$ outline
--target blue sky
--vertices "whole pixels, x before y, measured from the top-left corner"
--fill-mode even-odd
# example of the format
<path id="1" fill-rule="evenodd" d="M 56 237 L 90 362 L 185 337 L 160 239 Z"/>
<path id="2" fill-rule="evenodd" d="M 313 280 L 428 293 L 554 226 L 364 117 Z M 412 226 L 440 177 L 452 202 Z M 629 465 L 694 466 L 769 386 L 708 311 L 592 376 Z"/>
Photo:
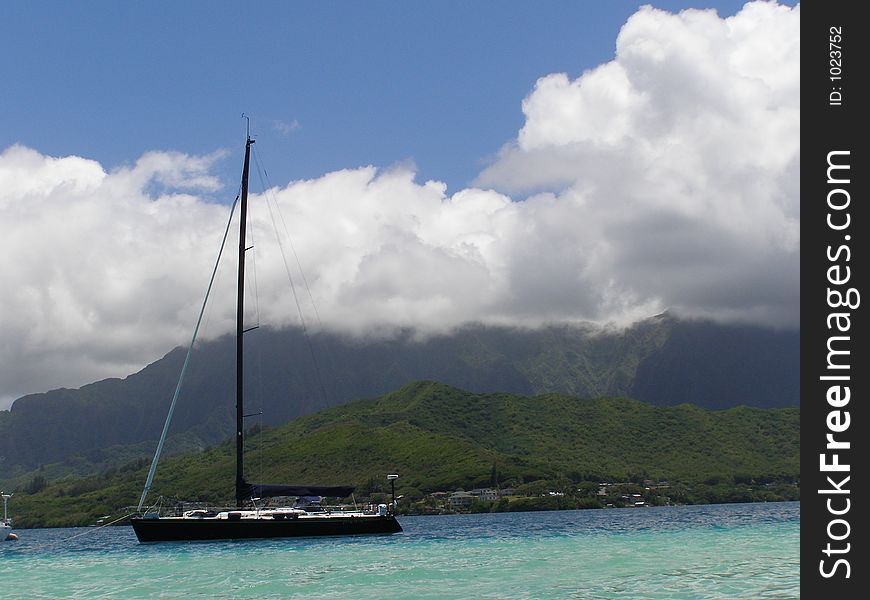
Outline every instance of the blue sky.
<path id="1" fill-rule="evenodd" d="M 266 195 L 254 175 L 250 232 L 255 242 L 257 296 L 264 326 L 298 325 L 283 266 L 270 227 L 274 209 L 286 225 L 324 328 L 345 334 L 387 336 L 402 327 L 437 336 L 469 323 L 532 327 L 558 322 L 625 325 L 666 310 L 680 316 L 794 329 L 799 316 L 800 202 L 800 9 L 791 3 L 757 2 L 593 2 L 530 2 L 254 2 L 244 9 L 231 2 L 71 2 L 9 1 L 0 3 L 0 218 L 8 251 L 0 254 L 0 410 L 22 394 L 130 374 L 188 340 L 239 179 L 245 127 L 241 112 L 251 116 L 258 158 L 274 188 Z M 211 303 L 205 338 L 231 331 L 234 315 L 231 290 Z M 294 256 L 287 270 L 300 282 Z"/>
<path id="2" fill-rule="evenodd" d="M 0 149 L 17 142 L 52 156 L 77 155 L 99 160 L 106 168 L 132 163 L 148 150 L 171 150 L 204 155 L 223 148 L 238 153 L 243 126 L 239 117 L 243 111 L 252 116 L 254 131 L 267 146 L 272 181 L 319 177 L 328 171 L 372 164 L 383 168 L 408 159 L 416 164 L 420 180 L 441 179 L 452 192 L 469 184 L 504 143 L 510 141 L 524 122 L 520 104 L 540 76 L 565 71 L 571 78 L 614 57 L 616 35 L 624 22 L 642 4 L 636 1 L 562 2 L 447 1 L 437 2 L 255 2 L 244 8 L 237 2 L 152 1 L 148 2 L 3 2 L 0 11 L 4 32 L 0 39 L 4 85 L 0 100 Z M 704 2 L 663 1 L 654 5 L 672 11 L 688 7 L 713 7 L 724 17 L 738 12 L 743 2 L 712 1 Z M 235 184 L 236 161 L 219 164 L 223 178 Z"/>

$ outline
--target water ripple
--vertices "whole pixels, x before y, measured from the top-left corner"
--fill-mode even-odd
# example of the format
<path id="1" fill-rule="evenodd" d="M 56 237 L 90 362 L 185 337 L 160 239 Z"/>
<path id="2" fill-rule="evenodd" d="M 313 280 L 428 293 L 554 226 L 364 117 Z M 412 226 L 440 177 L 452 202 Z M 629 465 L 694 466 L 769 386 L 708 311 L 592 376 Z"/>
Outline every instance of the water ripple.
<path id="1" fill-rule="evenodd" d="M 551 598 L 675 599 L 688 598 L 799 598 L 799 503 L 756 504 L 401 518 L 405 532 L 393 536 L 139 545 L 130 527 L 99 528 L 82 536 L 83 529 L 19 530 L 20 541 L 0 545 L 0 580 L 20 598 L 227 598 L 373 599 L 378 598 L 440 599 L 464 597 L 545 600 Z"/>

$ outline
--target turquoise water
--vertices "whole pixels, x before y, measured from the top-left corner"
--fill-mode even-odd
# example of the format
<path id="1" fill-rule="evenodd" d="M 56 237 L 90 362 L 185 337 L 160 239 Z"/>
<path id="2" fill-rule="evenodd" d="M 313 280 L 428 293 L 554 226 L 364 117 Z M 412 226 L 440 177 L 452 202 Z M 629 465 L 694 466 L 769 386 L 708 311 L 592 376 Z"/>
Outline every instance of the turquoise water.
<path id="1" fill-rule="evenodd" d="M 500 598 L 523 599 L 576 598 L 799 598 L 799 503 L 749 504 L 400 518 L 405 531 L 394 536 L 139 545 L 131 528 L 19 530 L 20 541 L 0 543 L 0 588 L 8 598 L 238 598 L 373 599 Z"/>

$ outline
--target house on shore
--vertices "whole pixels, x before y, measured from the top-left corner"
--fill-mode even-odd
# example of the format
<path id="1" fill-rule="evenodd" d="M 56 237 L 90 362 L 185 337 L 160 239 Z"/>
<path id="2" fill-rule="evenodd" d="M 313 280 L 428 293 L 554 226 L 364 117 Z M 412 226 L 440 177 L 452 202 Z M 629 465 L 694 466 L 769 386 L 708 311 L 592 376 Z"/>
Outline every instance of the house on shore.
<path id="1" fill-rule="evenodd" d="M 448 499 L 448 503 L 451 508 L 464 508 L 470 506 L 471 502 L 477 498 L 470 493 L 462 490 L 459 490 L 449 495 Z"/>

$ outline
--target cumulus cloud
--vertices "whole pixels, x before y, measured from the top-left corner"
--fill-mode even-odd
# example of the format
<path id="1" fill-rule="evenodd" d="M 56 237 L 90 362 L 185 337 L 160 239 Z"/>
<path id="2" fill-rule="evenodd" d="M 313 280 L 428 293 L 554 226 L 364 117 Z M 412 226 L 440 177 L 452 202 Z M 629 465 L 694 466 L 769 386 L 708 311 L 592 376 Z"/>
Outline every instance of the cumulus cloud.
<path id="1" fill-rule="evenodd" d="M 615 59 L 571 80 L 565 73 L 542 76 L 522 105 L 527 120 L 516 138 L 480 176 L 477 183 L 513 193 L 550 189 L 573 217 L 576 236 L 588 249 L 574 264 L 602 288 L 609 283 L 612 297 L 627 307 L 646 299 L 686 315 L 796 326 L 799 309 L 799 56 L 799 8 L 755 1 L 734 16 L 722 20 L 714 11 L 688 10 L 674 15 L 645 5 L 627 21 L 618 36 Z"/>
<path id="2" fill-rule="evenodd" d="M 251 195 L 251 281 L 250 320 L 273 325 L 299 323 L 286 272 L 292 273 L 308 326 L 317 324 L 304 283 L 308 283 L 322 327 L 357 334 L 381 334 L 412 326 L 424 334 L 444 331 L 470 321 L 531 326 L 554 321 L 627 322 L 668 309 L 683 315 L 796 327 L 799 307 L 799 9 L 753 2 L 732 18 L 721 19 L 712 11 L 687 11 L 674 15 L 645 6 L 629 19 L 619 34 L 615 59 L 574 79 L 560 73 L 542 77 L 522 105 L 527 122 L 471 188 L 448 194 L 444 183 L 416 181 L 413 166 L 351 168 Z M 0 153 L 0 211 L 9 251 L 0 255 L 4 292 L 0 297 L 0 397 L 11 399 L 25 393 L 126 374 L 188 339 L 229 212 L 211 170 L 222 153 L 198 158 L 171 152 L 149 152 L 133 165 L 107 171 L 97 162 L 77 157 L 52 158 L 20 145 Z M 230 330 L 234 317 L 234 243 L 232 239 L 204 334 L 212 338 Z M 306 272 L 302 281 L 296 256 Z"/>
<path id="3" fill-rule="evenodd" d="M 206 172 L 216 157 L 189 157 L 176 153 L 148 153 L 133 165 L 108 173 L 96 162 L 76 157 L 52 158 L 21 146 L 11 146 L 0 155 L 0 207 L 7 250 L 0 258 L 4 292 L 0 298 L 0 389 L 5 398 L 64 385 L 83 384 L 97 376 L 126 375 L 178 343 L 197 296 L 202 294 L 203 273 L 218 243 L 225 207 L 205 203 L 195 196 L 177 192 L 152 195 L 145 190 L 168 187 L 197 190 L 215 188 L 216 180 Z"/>

